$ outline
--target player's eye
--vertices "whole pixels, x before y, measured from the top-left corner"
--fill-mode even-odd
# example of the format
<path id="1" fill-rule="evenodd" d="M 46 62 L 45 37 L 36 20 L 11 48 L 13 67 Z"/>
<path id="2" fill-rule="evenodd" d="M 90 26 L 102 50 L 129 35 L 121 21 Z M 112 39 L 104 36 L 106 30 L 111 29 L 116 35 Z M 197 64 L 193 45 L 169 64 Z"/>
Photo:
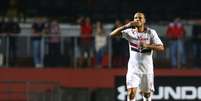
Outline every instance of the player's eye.
<path id="1" fill-rule="evenodd" d="M 134 17 L 134 19 L 142 19 L 142 17 Z"/>

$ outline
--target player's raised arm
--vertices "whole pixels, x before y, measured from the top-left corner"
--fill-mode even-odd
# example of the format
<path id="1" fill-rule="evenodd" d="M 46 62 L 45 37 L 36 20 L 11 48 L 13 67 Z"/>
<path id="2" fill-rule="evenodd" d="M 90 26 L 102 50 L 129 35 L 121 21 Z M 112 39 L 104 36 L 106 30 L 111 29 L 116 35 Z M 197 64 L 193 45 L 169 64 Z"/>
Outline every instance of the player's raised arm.
<path id="1" fill-rule="evenodd" d="M 128 28 L 135 27 L 137 23 L 137 22 L 132 21 L 127 24 L 117 28 L 110 33 L 109 35 L 110 37 L 119 36 L 121 35 L 121 31 L 127 29 Z"/>
<path id="2" fill-rule="evenodd" d="M 111 37 L 120 36 L 121 35 L 121 31 L 125 29 L 125 28 L 126 27 L 122 26 L 120 27 L 119 27 L 112 31 L 109 35 Z"/>

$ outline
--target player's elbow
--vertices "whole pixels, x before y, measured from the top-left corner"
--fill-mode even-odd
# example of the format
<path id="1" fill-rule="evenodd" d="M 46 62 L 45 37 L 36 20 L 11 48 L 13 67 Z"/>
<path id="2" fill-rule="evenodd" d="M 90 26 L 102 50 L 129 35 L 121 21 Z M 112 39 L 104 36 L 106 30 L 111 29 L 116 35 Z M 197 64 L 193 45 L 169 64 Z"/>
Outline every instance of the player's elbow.
<path id="1" fill-rule="evenodd" d="M 158 51 L 159 51 L 163 52 L 165 49 L 163 45 L 160 45 L 158 49 Z"/>
<path id="2" fill-rule="evenodd" d="M 163 52 L 165 49 L 163 45 L 156 45 L 155 50 L 161 52 Z"/>
<path id="3" fill-rule="evenodd" d="M 114 32 L 116 33 L 113 32 L 108 35 L 111 37 L 120 37 L 120 36 L 119 32 Z"/>
<path id="4" fill-rule="evenodd" d="M 109 36 L 110 37 L 114 37 L 116 35 L 114 33 L 110 33 Z"/>

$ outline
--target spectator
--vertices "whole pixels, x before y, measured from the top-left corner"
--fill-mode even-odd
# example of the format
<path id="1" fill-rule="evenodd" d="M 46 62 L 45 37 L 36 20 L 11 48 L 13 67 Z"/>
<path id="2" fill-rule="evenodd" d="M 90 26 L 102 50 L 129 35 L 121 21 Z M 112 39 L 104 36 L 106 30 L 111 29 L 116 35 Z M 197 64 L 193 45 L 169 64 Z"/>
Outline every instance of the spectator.
<path id="1" fill-rule="evenodd" d="M 0 17 L 0 34 L 3 34 L 2 27 L 4 23 L 4 21 L 3 17 Z"/>
<path id="2" fill-rule="evenodd" d="M 183 43 L 185 35 L 185 29 L 181 22 L 180 23 L 180 18 L 176 18 L 173 23 L 172 21 L 168 26 L 166 34 L 168 39 L 169 39 L 170 56 L 171 65 L 174 69 L 175 67 L 179 68 L 182 66 L 180 65 L 185 65 L 186 63 L 186 56 L 184 52 L 184 48 Z"/>
<path id="3" fill-rule="evenodd" d="M 3 47 L 2 49 L 3 45 L 4 34 L 3 29 L 4 21 L 3 17 L 0 17 L 0 66 L 3 66 L 3 61 L 4 63 L 3 59 L 4 60 L 3 56 L 4 58 Z"/>
<path id="4" fill-rule="evenodd" d="M 9 30 L 8 25 L 9 19 L 10 18 L 6 17 L 2 20 L 1 25 L 1 31 L 2 37 L 1 35 L 2 45 L 4 48 L 1 49 L 1 50 L 3 54 L 2 53 L 3 57 L 3 61 L 4 60 L 3 62 L 7 65 L 5 66 L 8 66 L 8 56 L 9 58 L 8 53 L 9 53 L 8 46 L 8 42 L 9 44 L 8 39 L 9 39 L 8 36 Z"/>
<path id="5" fill-rule="evenodd" d="M 60 26 L 58 20 L 54 19 L 50 22 L 49 27 L 49 35 L 48 46 L 49 54 L 51 58 L 55 58 L 53 59 L 57 61 L 51 61 L 56 63 L 50 63 L 54 65 L 52 66 L 56 66 L 59 64 L 54 64 L 59 62 L 55 62 L 60 60 L 58 59 L 60 55 L 60 45 L 61 47 L 60 43 L 61 39 L 60 41 L 60 32 L 61 34 Z"/>
<path id="6" fill-rule="evenodd" d="M 201 21 L 196 22 L 193 26 L 192 33 L 192 51 L 193 55 L 192 53 L 193 57 L 193 67 L 197 67 L 196 68 L 201 66 L 201 62 L 200 64 L 201 58 L 201 53 L 200 55 L 201 51 Z"/>
<path id="7" fill-rule="evenodd" d="M 7 21 L 6 26 L 7 34 L 6 32 L 9 42 L 9 52 L 8 50 L 9 54 L 8 53 L 9 57 L 8 55 L 9 59 L 9 66 L 15 66 L 16 62 L 15 64 L 16 60 L 16 56 L 17 46 L 16 47 L 17 43 L 17 35 L 20 33 L 21 29 L 19 24 L 17 20 L 17 18 L 9 18 L 8 23 Z"/>
<path id="8" fill-rule="evenodd" d="M 96 22 L 95 35 L 95 43 L 96 57 L 96 63 L 97 67 L 101 67 L 103 60 L 103 59 L 105 52 L 107 40 L 106 34 L 102 24 L 100 21 L 98 21 Z"/>
<path id="9" fill-rule="evenodd" d="M 5 35 L 8 35 L 5 33 L 8 33 L 9 29 L 7 26 L 8 26 L 9 18 L 7 17 L 5 17 L 2 22 L 1 27 L 1 33 Z"/>
<path id="10" fill-rule="evenodd" d="M 125 53 L 124 48 L 121 48 L 124 47 L 124 42 L 125 40 L 127 44 L 127 41 L 125 39 L 121 40 L 121 38 L 117 37 L 113 37 L 112 40 L 112 66 L 115 67 L 123 66 L 124 62 L 124 55 Z M 117 19 L 115 22 L 115 23 L 112 29 L 113 30 L 121 26 L 122 26 L 122 25 L 121 21 Z M 119 47 L 120 45 L 121 47 Z"/>
<path id="11" fill-rule="evenodd" d="M 44 58 L 44 54 L 43 51 L 44 53 L 43 45 L 44 47 L 43 43 L 44 45 L 42 38 L 42 34 L 44 34 L 45 30 L 45 23 L 43 18 L 41 17 L 36 17 L 36 18 L 32 25 L 32 40 L 33 60 L 34 66 L 37 68 L 42 68 L 44 64 L 43 65 Z"/>
<path id="12" fill-rule="evenodd" d="M 84 17 L 86 18 L 82 18 L 77 21 L 80 23 L 80 39 L 81 37 L 80 42 L 80 51 L 81 49 L 80 63 L 79 63 L 80 65 L 86 67 L 84 66 L 88 66 L 92 63 L 91 62 L 92 49 L 94 49 L 90 46 L 92 46 L 92 36 L 93 28 L 90 17 Z"/>

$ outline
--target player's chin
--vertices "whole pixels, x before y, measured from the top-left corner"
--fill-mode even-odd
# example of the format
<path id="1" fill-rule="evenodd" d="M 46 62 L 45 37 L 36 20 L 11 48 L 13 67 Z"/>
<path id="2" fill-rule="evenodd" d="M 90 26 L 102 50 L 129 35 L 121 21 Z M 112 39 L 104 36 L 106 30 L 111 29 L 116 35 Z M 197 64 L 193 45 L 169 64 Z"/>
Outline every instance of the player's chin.
<path id="1" fill-rule="evenodd" d="M 137 27 L 141 27 L 143 25 L 139 24 L 137 25 L 135 26 Z"/>
<path id="2" fill-rule="evenodd" d="M 135 26 L 138 27 L 142 25 L 142 24 L 138 22 L 138 24 L 137 22 Z"/>

